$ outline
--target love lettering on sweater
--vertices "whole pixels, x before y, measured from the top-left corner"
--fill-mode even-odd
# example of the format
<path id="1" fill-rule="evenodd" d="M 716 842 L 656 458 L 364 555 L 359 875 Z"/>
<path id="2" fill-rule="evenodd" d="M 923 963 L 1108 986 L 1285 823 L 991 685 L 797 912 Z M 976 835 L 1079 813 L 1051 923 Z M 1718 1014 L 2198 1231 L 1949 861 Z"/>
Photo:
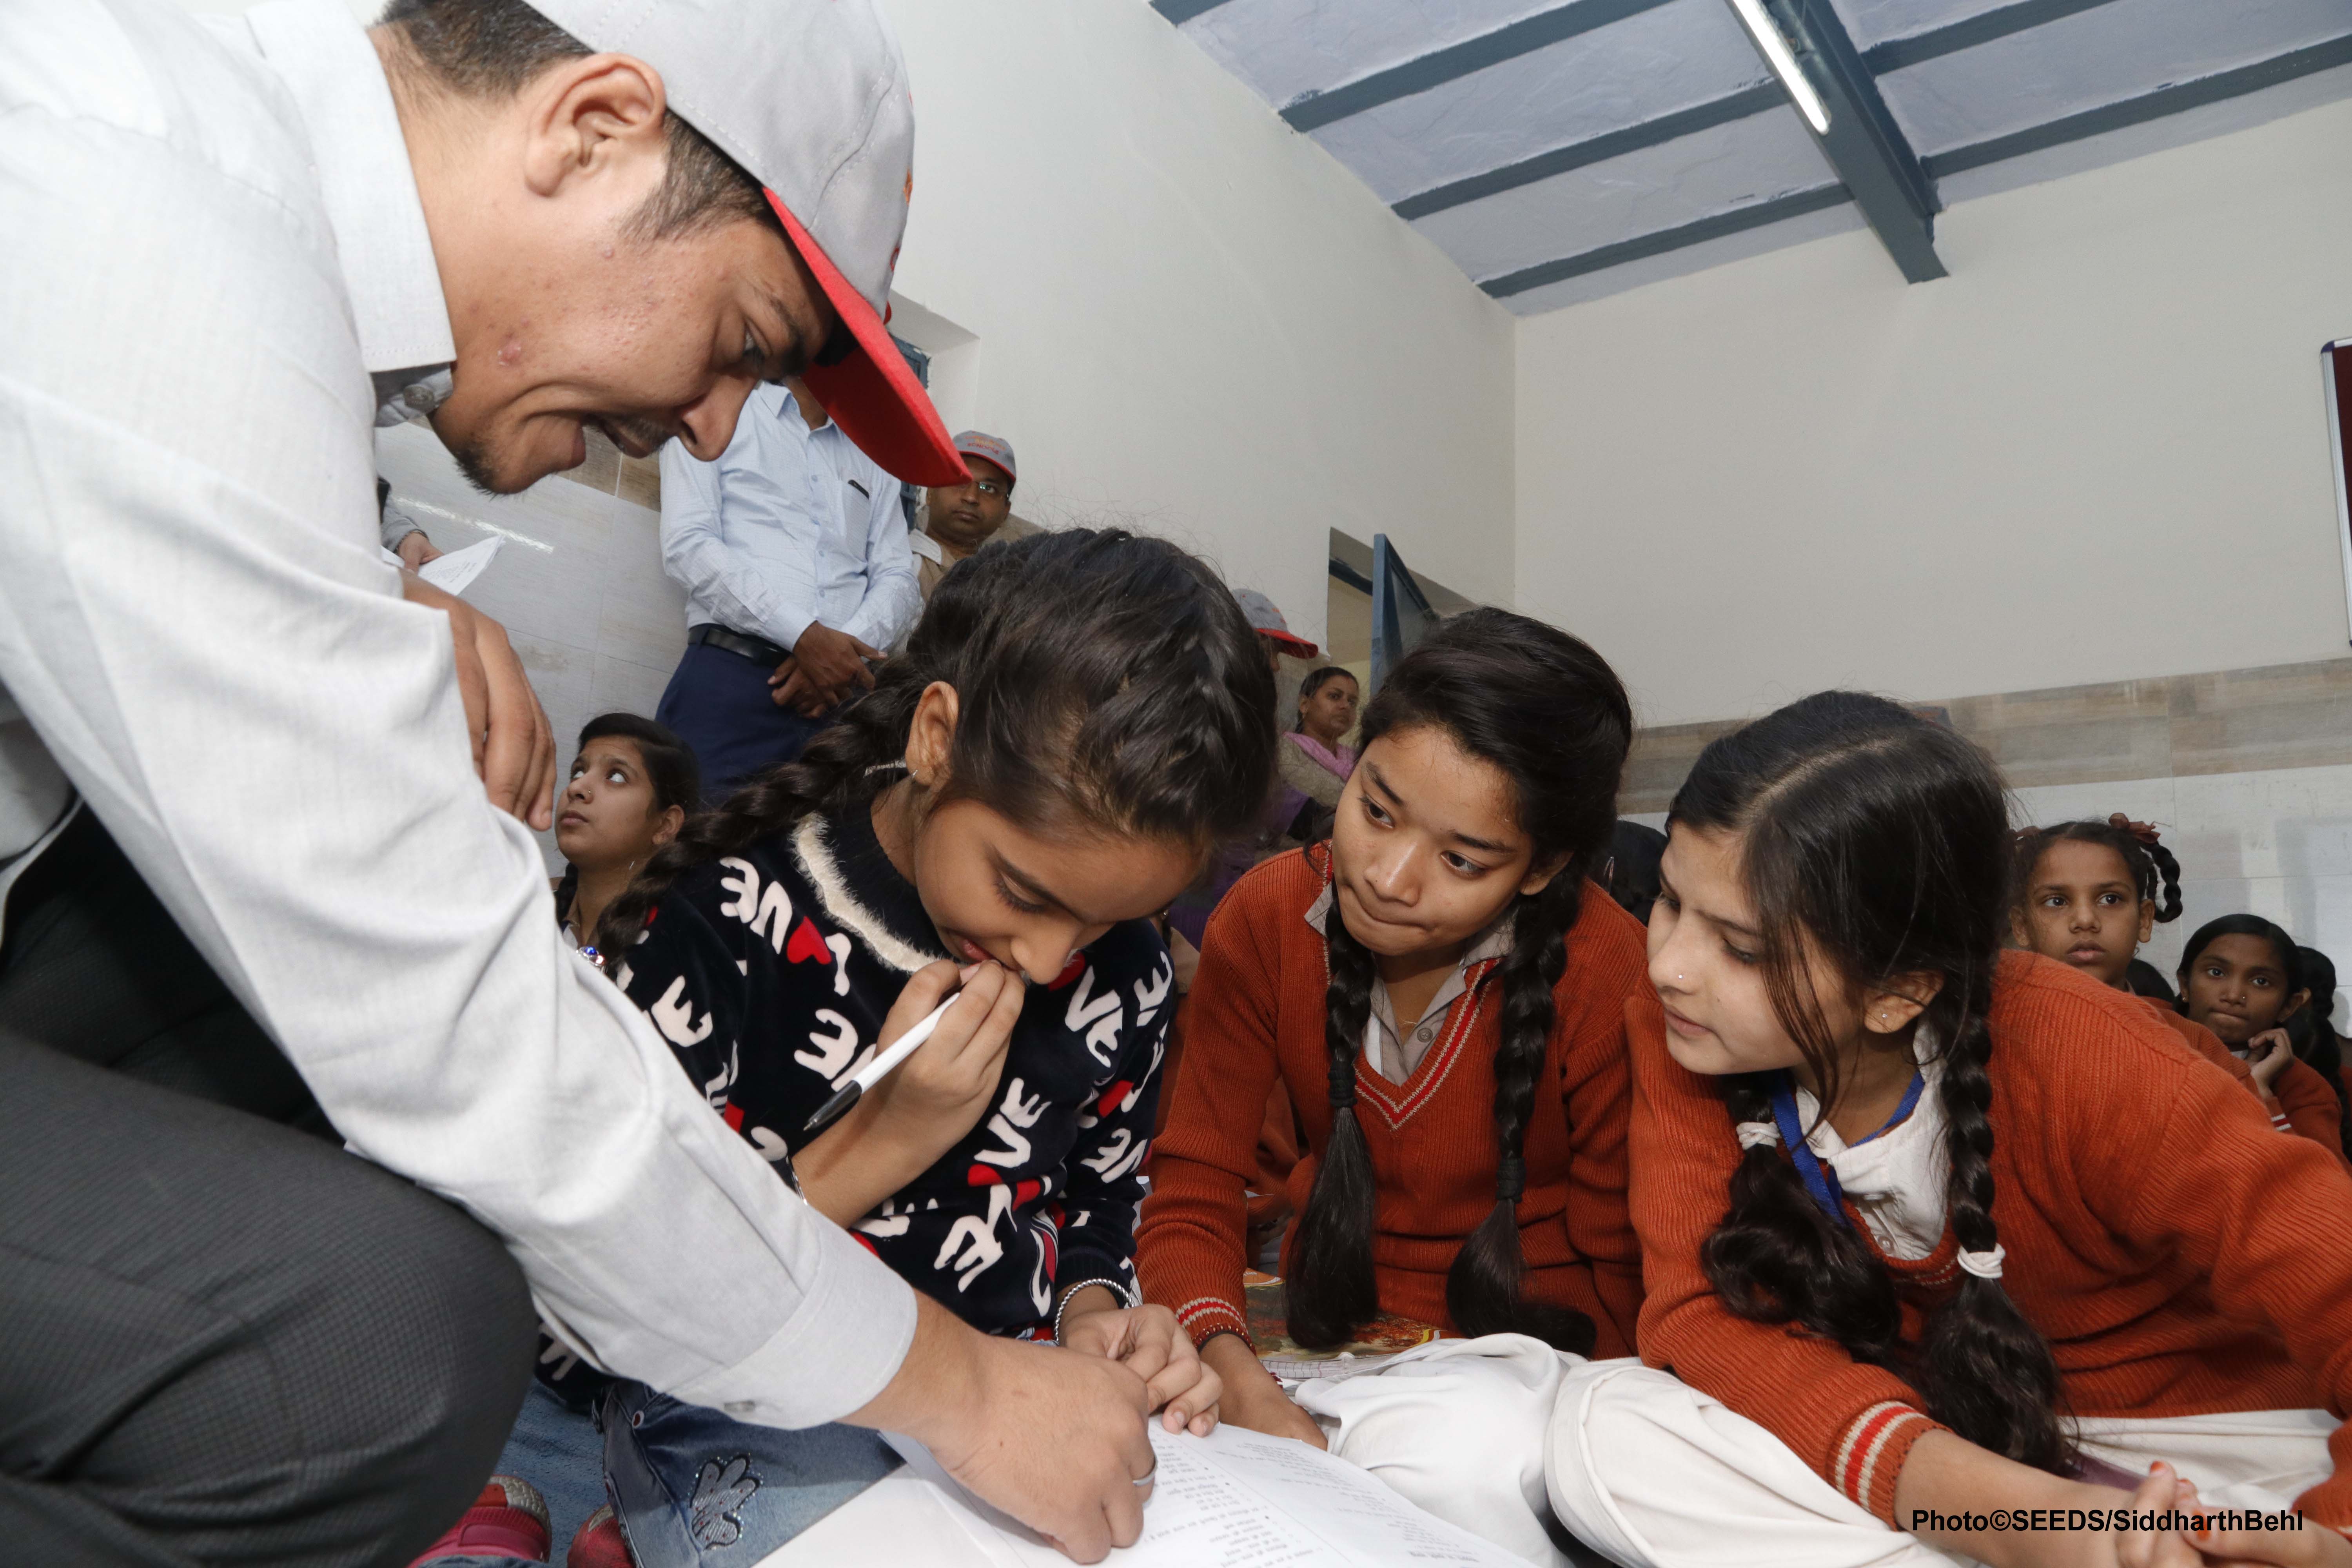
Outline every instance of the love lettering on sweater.
<path id="1" fill-rule="evenodd" d="M 890 1268 L 985 1332 L 1045 1339 L 1059 1290 L 1097 1280 L 1134 1302 L 1134 1230 L 1156 1106 L 1158 1074 L 1173 1004 L 1171 961 L 1148 921 L 1118 924 L 1075 958 L 1051 984 L 1032 985 L 1014 1027 L 992 1107 L 940 1161 L 851 1228 Z M 915 889 L 887 861 L 863 811 L 837 819 L 808 817 L 790 838 L 769 839 L 684 876 L 665 894 L 618 976 L 625 993 L 645 1010 L 714 1110 L 784 1173 L 805 1121 L 875 1053 L 878 1030 L 909 973 L 947 955 Z"/>

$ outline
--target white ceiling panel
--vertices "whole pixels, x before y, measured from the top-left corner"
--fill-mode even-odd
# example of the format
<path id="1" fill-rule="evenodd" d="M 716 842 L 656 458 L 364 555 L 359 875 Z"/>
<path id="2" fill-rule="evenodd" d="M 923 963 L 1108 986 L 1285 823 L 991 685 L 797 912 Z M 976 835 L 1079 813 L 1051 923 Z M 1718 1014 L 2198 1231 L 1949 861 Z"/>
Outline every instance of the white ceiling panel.
<path id="1" fill-rule="evenodd" d="M 1794 110 L 1783 108 L 1435 214 L 1415 222 L 1474 279 L 1481 280 L 1682 225 L 1769 198 L 1834 183 L 1834 177 Z"/>
<path id="2" fill-rule="evenodd" d="M 1227 0 L 1184 24 L 1183 32 L 1277 109 L 1307 91 L 1319 91 L 1486 33 L 1557 5 L 1560 0 Z"/>
<path id="3" fill-rule="evenodd" d="M 2014 0 L 1831 0 L 1856 47 L 1864 50 L 1890 38 L 1905 37 L 2004 7 Z"/>
<path id="4" fill-rule="evenodd" d="M 2165 86 L 2254 62 L 2352 31 L 2352 0 L 2115 0 L 2107 5 L 1880 78 L 1880 90 L 1916 152 L 1925 156 L 2025 129 Z"/>
<path id="5" fill-rule="evenodd" d="M 1719 97 L 1766 79 L 1767 72 L 1723 0 L 1678 1 L 1318 129 L 1315 138 L 1389 201 Z"/>

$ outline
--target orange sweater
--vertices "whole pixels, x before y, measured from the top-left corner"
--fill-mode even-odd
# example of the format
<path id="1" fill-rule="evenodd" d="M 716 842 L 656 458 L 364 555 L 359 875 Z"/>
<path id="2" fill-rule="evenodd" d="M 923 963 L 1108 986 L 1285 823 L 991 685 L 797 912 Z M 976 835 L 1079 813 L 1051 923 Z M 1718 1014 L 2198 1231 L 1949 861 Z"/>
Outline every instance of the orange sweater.
<path id="1" fill-rule="evenodd" d="M 1990 1020 L 1995 1218 L 2007 1256 L 2004 1284 L 2022 1313 L 2051 1342 L 2074 1415 L 2138 1417 L 2320 1406 L 2342 1416 L 2352 1399 L 2352 1176 L 2304 1139 L 2277 1136 L 2252 1099 L 2206 1065 L 2134 1000 L 2051 960 L 2012 952 L 2002 956 Z M 1832 1341 L 1733 1317 L 1707 1284 L 1698 1250 L 1727 1208 L 1729 1177 L 1742 1154 L 1717 1085 L 1674 1062 L 1660 1026 L 1645 1018 L 1633 1034 L 1633 1214 L 1644 1248 L 1649 1292 L 1640 1327 L 1643 1356 L 1767 1427 L 1833 1484 L 1891 1524 L 1895 1481 L 1912 1443 L 1933 1426 L 1918 1394 L 1893 1372 L 1856 1363 Z M 1926 1260 L 1887 1262 L 1904 1301 L 1907 1335 L 1957 1282 L 1956 1244 L 1949 1232 Z M 2332 1436 L 2335 1474 L 2301 1502 L 2316 1520 L 2352 1525 L 2352 1426 Z"/>
<path id="2" fill-rule="evenodd" d="M 2276 1081 L 2277 1095 L 2262 1095 L 2245 1061 L 2233 1054 L 2211 1030 L 2155 1000 L 2144 998 L 2147 1007 L 2202 1057 L 2225 1069 L 2248 1091 L 2256 1095 L 2277 1130 L 2317 1142 L 2341 1161 L 2345 1156 L 2337 1118 L 2338 1103 L 2324 1075 L 2301 1061 L 2289 1063 Z"/>
<path id="3" fill-rule="evenodd" d="M 1280 856 L 1254 869 L 1227 895 L 1208 925 L 1168 1128 L 1156 1151 L 1138 1239 L 1139 1274 L 1148 1300 L 1171 1307 L 1197 1342 L 1224 1331 L 1245 1333 L 1244 1198 L 1271 1088 L 1285 1084 L 1307 1139 L 1287 1189 L 1302 1211 L 1331 1131 L 1325 1028 L 1328 976 L 1324 939 L 1304 918 L 1327 880 L 1322 850 Z M 1582 1310 L 1595 1321 L 1598 1356 L 1628 1355 L 1642 1300 L 1641 1258 L 1626 1210 L 1627 1015 L 1656 1020 L 1640 927 L 1601 889 L 1588 883 L 1556 996 L 1556 1019 L 1525 1142 L 1527 1188 L 1517 1205 L 1529 1300 Z M 1381 1309 L 1449 1329 L 1444 1281 L 1463 1240 L 1493 1209 L 1497 1156 L 1492 1115 L 1501 988 L 1495 960 L 1475 966 L 1421 1066 L 1404 1085 L 1391 1085 L 1357 1057 L 1358 1113 L 1376 1177 L 1374 1260 Z"/>

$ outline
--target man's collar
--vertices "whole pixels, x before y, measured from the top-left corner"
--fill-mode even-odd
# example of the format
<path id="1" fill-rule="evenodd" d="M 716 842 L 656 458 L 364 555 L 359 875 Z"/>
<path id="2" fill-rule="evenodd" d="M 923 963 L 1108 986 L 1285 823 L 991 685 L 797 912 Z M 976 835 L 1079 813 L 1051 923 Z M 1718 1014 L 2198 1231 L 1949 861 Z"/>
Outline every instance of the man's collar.
<path id="1" fill-rule="evenodd" d="M 454 340 L 420 197 L 387 79 L 375 47 L 341 0 L 271 0 L 247 12 L 246 19 L 268 65 L 281 78 L 301 115 L 315 160 L 324 205 L 331 224 L 364 363 L 371 373 L 446 365 L 456 358 Z"/>

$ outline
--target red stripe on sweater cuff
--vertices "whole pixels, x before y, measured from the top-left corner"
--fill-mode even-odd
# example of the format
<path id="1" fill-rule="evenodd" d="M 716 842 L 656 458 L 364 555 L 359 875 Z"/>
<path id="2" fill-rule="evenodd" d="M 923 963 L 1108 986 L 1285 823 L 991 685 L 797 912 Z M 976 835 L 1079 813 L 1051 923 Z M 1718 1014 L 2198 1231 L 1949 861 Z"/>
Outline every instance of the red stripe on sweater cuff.
<path id="1" fill-rule="evenodd" d="M 1871 1406 L 1854 1419 L 1836 1450 L 1830 1479 L 1859 1506 L 1893 1526 L 1895 1483 L 1910 1447 L 1923 1435 L 1939 1425 L 1914 1407 L 1891 1400 Z"/>
<path id="2" fill-rule="evenodd" d="M 1218 1333 L 1234 1332 L 1255 1348 L 1249 1335 L 1245 1315 L 1234 1305 L 1222 1298 L 1197 1298 L 1176 1310 L 1175 1317 L 1197 1347 Z"/>

